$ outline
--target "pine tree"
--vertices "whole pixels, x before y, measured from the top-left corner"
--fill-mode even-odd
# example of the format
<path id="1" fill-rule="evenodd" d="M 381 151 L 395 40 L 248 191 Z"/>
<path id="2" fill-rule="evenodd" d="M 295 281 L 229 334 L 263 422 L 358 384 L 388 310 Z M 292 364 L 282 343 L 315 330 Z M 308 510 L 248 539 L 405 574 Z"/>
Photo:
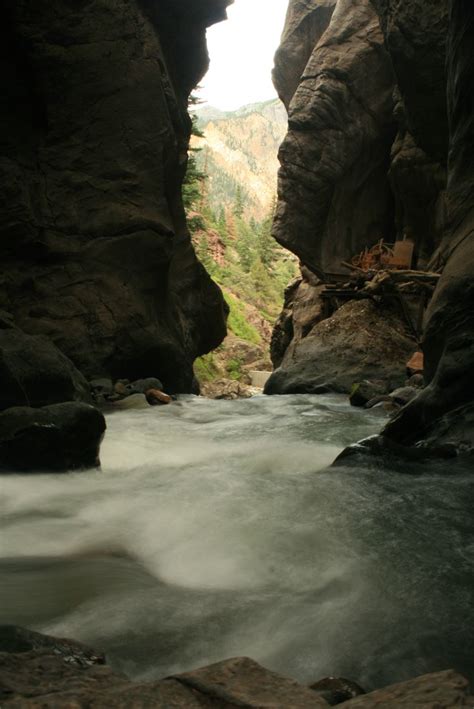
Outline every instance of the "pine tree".
<path id="1" fill-rule="evenodd" d="M 258 231 L 258 250 L 260 258 L 265 267 L 271 268 L 276 258 L 277 245 L 272 235 L 272 229 L 273 221 L 276 205 L 276 198 L 274 198 L 269 212 L 267 216 L 260 225 Z"/>
<path id="2" fill-rule="evenodd" d="M 242 189 L 240 185 L 237 185 L 234 205 L 233 209 L 233 213 L 236 218 L 240 219 L 243 217 L 244 209 Z"/>
<path id="3" fill-rule="evenodd" d="M 200 203 L 205 188 L 206 174 L 198 168 L 196 154 L 202 149 L 189 147 L 188 154 L 187 168 L 182 187 L 183 204 L 187 213 L 197 210 L 198 204 Z M 203 228 L 203 221 L 201 217 L 195 215 L 188 220 L 189 229 L 193 232 Z M 205 136 L 198 126 L 198 118 L 195 114 L 191 115 L 192 125 L 191 134 L 198 137 Z M 190 107 L 200 102 L 195 96 L 191 95 L 189 102 Z"/>

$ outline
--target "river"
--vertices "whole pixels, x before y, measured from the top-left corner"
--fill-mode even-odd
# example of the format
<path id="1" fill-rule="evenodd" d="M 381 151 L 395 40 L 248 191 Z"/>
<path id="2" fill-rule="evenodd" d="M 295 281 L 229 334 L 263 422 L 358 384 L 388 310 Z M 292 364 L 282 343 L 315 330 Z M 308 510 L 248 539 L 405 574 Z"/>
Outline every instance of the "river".
<path id="1" fill-rule="evenodd" d="M 51 634 L 75 638 L 106 651 L 111 665 L 134 678 L 153 679 L 237 655 L 249 655 L 266 666 L 307 683 L 330 673 L 348 676 L 369 688 L 451 666 L 472 676 L 474 610 L 472 601 L 474 574 L 474 482 L 469 470 L 453 467 L 453 463 L 400 466 L 395 470 L 381 469 L 374 461 L 360 469 L 327 468 L 343 446 L 381 429 L 382 412 L 352 409 L 343 397 L 297 395 L 233 401 L 216 401 L 186 396 L 170 406 L 108 415 L 108 430 L 102 446 L 102 471 L 63 475 L 3 476 L 0 528 L 0 622 L 16 623 Z"/>

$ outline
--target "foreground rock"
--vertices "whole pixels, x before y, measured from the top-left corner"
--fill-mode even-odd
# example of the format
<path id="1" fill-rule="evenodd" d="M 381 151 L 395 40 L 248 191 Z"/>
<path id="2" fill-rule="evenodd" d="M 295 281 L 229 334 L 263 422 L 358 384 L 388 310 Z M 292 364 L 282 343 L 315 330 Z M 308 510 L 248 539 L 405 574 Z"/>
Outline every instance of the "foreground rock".
<path id="1" fill-rule="evenodd" d="M 100 465 L 99 454 L 100 444 L 106 428 L 104 416 L 95 408 L 87 404 L 70 402 L 35 409 L 28 407 L 13 407 L 0 414 L 0 469 L 4 472 L 37 472 L 52 471 L 57 472 L 98 467 Z"/>
<path id="2" fill-rule="evenodd" d="M 17 329 L 0 329 L 0 409 L 6 409 L 13 406 L 41 406 L 68 401 L 90 401 L 90 391 L 88 383 L 72 362 L 45 337 L 28 335 Z"/>
<path id="3" fill-rule="evenodd" d="M 262 667 L 252 660 L 244 657 L 231 659 L 151 683 L 134 683 L 106 666 L 102 655 L 76 642 L 42 635 L 11 626 L 2 626 L 0 630 L 0 700 L 3 707 L 35 707 L 45 709 L 73 707 L 80 709 L 114 707 L 156 707 L 160 709 L 232 709 L 237 706 L 246 709 L 323 709 L 330 705 L 318 692 Z M 424 676 L 342 702 L 339 706 L 361 709 L 374 707 L 416 709 L 451 709 L 455 707 L 472 706 L 467 679 L 451 670 Z M 355 683 L 347 683 L 347 687 L 354 693 Z"/>
<path id="4" fill-rule="evenodd" d="M 346 709 L 396 709 L 400 708 L 409 709 L 454 709 L 458 707 L 468 707 L 473 705 L 474 697 L 470 696 L 468 682 L 463 676 L 451 670 L 424 675 L 408 681 L 396 684 L 350 700 L 340 705 Z"/>
<path id="5" fill-rule="evenodd" d="M 0 305 L 26 333 L 46 335 L 89 377 L 106 374 L 132 380 L 156 372 L 169 392 L 191 392 L 193 387 L 193 358 L 217 346 L 224 337 L 226 308 L 220 291 L 197 260 L 186 225 L 181 195 L 191 124 L 187 111 L 188 95 L 207 70 L 206 27 L 225 18 L 228 0 L 140 2 L 115 3 L 111 0 L 90 0 L 86 10 L 76 4 L 52 0 L 38 8 L 30 3 L 6 0 L 2 29 L 3 46 L 9 47 L 2 61 L 3 94 L 10 97 L 3 110 L 0 180 L 5 187 L 0 203 Z"/>
<path id="6" fill-rule="evenodd" d="M 365 694 L 365 691 L 356 683 L 350 680 L 344 678 L 330 677 L 326 677 L 311 685 L 310 688 L 324 698 L 329 705 L 333 706 L 341 704 L 352 698 Z"/>
<path id="7" fill-rule="evenodd" d="M 19 631 L 19 640 L 6 646 L 0 641 L 0 656 L 0 701 L 4 707 L 85 707 L 145 707 L 195 709 L 211 708 L 230 709 L 237 706 L 252 709 L 271 706 L 275 709 L 321 709 L 329 705 L 311 690 L 290 679 L 275 674 L 247 658 L 236 658 L 152 683 L 133 683 L 102 664 L 103 660 L 99 653 L 88 651 L 80 644 L 48 637 L 42 644 L 37 634 L 32 638 Z M 10 628 L 9 635 L 15 633 Z"/>
<path id="8" fill-rule="evenodd" d="M 331 317 L 319 322 L 300 340 L 294 339 L 286 351 L 280 366 L 271 376 L 265 387 L 265 393 L 272 394 L 342 392 L 350 393 L 353 385 L 365 380 L 378 380 L 388 392 L 403 385 L 406 379 L 405 363 L 414 351 L 414 340 L 406 333 L 406 328 L 397 310 L 379 306 L 368 300 L 350 302 L 344 305 Z"/>

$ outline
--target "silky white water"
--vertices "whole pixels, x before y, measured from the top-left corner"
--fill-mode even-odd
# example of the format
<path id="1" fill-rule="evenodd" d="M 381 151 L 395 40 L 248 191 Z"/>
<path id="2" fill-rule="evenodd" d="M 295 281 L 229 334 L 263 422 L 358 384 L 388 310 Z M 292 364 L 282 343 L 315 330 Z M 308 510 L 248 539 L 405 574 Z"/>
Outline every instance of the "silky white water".
<path id="1" fill-rule="evenodd" d="M 171 406 L 110 414 L 101 454 L 103 471 L 63 475 L 3 476 L 0 528 L 0 622 L 21 624 L 48 633 L 75 638 L 106 652 L 112 665 L 135 678 L 157 678 L 236 655 L 248 655 L 268 667 L 306 682 L 330 674 L 346 675 L 370 688 L 429 671 L 454 667 L 469 674 L 474 647 L 472 593 L 474 574 L 474 487 L 469 470 L 427 464 L 382 471 L 374 461 L 362 469 L 327 468 L 343 446 L 381 429 L 382 414 L 352 409 L 345 398 L 298 395 L 227 402 L 185 396 Z"/>

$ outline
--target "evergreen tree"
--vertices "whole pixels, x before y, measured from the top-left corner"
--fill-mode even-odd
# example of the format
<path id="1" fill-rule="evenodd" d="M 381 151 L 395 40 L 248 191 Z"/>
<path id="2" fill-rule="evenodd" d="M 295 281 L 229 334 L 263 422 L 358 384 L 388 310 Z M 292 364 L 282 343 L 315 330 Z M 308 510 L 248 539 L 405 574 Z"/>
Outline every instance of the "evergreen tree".
<path id="1" fill-rule="evenodd" d="M 205 186 L 206 176 L 205 172 L 199 169 L 197 162 L 196 155 L 202 149 L 189 147 L 186 173 L 183 182 L 182 189 L 183 203 L 187 213 L 197 210 L 198 206 L 203 194 Z M 204 225 L 202 217 L 195 215 L 188 220 L 189 229 L 193 232 L 203 228 Z M 204 136 L 198 125 L 198 119 L 195 114 L 191 116 L 192 124 L 191 134 L 198 137 Z M 191 95 L 189 102 L 190 107 L 200 102 L 195 96 Z"/>
<path id="2" fill-rule="evenodd" d="M 276 199 L 274 198 L 268 215 L 267 216 L 260 225 L 258 231 L 258 250 L 261 261 L 266 267 L 270 268 L 275 263 L 277 248 L 277 244 L 272 235 L 272 227 L 276 204 Z"/>
<path id="3" fill-rule="evenodd" d="M 244 211 L 243 196 L 241 187 L 238 183 L 236 190 L 235 203 L 234 201 L 233 213 L 236 218 L 241 219 L 243 216 Z"/>

